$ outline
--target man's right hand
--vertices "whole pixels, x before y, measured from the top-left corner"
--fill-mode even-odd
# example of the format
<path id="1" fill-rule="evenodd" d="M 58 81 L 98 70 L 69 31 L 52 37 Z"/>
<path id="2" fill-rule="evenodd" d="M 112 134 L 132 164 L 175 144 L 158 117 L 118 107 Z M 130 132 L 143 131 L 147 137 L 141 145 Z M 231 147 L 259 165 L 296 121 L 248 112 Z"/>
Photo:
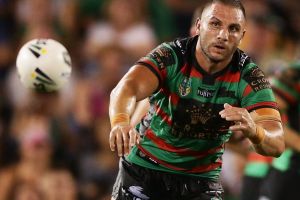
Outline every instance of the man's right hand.
<path id="1" fill-rule="evenodd" d="M 131 149 L 135 144 L 139 142 L 139 135 L 137 131 L 129 125 L 115 125 L 111 130 L 109 140 L 111 150 L 114 151 L 117 149 L 118 156 L 120 157 L 124 155 L 128 155 Z"/>

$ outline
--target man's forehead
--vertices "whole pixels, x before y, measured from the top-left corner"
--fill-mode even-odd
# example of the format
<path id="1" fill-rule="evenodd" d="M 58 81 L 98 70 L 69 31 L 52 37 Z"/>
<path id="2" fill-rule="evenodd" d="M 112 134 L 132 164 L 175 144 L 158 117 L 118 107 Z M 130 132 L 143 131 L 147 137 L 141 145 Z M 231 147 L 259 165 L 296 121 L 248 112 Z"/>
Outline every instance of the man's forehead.
<path id="1" fill-rule="evenodd" d="M 214 3 L 204 9 L 202 13 L 202 17 L 200 18 L 207 19 L 216 18 L 222 21 L 224 20 L 229 21 L 231 21 L 231 23 L 244 23 L 245 19 L 245 18 L 241 9 L 228 5 L 227 5 L 220 3 Z"/>

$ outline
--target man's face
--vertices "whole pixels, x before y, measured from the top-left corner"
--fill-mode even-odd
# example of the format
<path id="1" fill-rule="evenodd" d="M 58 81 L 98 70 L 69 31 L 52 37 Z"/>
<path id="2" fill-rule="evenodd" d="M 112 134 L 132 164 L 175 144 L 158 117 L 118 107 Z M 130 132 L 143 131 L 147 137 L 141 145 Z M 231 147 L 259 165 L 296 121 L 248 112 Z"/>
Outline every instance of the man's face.
<path id="1" fill-rule="evenodd" d="M 245 18 L 241 10 L 237 8 L 219 3 L 215 3 L 205 8 L 202 14 L 201 20 L 198 20 L 196 24 L 197 28 L 197 33 L 201 36 L 199 37 L 200 41 L 201 49 L 205 56 L 213 62 L 220 62 L 230 58 L 233 54 L 238 46 L 240 42 L 243 37 L 245 30 Z"/>

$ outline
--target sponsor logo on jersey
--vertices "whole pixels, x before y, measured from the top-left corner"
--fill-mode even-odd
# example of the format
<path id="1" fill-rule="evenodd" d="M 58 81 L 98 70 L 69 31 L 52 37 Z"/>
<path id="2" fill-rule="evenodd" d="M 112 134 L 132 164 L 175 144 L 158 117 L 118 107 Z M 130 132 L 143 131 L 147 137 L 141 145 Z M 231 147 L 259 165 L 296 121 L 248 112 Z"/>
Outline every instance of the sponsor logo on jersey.
<path id="1" fill-rule="evenodd" d="M 191 78 L 187 77 L 185 77 L 182 81 L 179 86 L 179 92 L 181 96 L 187 96 L 191 91 Z"/>
<path id="2" fill-rule="evenodd" d="M 264 89 L 268 89 L 272 87 L 271 86 L 268 80 L 265 76 L 261 69 L 260 69 L 257 67 L 253 67 L 250 71 L 245 77 L 245 79 L 247 82 L 255 92 L 257 92 Z"/>
<path id="3" fill-rule="evenodd" d="M 161 45 L 159 47 L 152 51 L 149 55 L 150 58 L 156 61 L 159 68 L 161 70 L 167 67 L 168 66 L 175 64 L 175 60 L 172 53 L 171 49 L 165 46 Z"/>
<path id="4" fill-rule="evenodd" d="M 193 99 L 181 98 L 174 113 L 172 128 L 171 134 L 179 138 L 184 137 L 188 138 L 209 139 L 217 139 L 221 137 L 226 137 L 230 134 L 228 130 L 229 126 L 231 126 L 232 122 L 227 121 L 221 118 L 218 113 L 223 109 L 223 104 L 203 103 Z"/>
<path id="5" fill-rule="evenodd" d="M 197 94 L 199 96 L 201 96 L 205 98 L 209 98 L 213 97 L 214 93 L 214 90 L 203 89 L 203 88 L 198 87 Z"/>

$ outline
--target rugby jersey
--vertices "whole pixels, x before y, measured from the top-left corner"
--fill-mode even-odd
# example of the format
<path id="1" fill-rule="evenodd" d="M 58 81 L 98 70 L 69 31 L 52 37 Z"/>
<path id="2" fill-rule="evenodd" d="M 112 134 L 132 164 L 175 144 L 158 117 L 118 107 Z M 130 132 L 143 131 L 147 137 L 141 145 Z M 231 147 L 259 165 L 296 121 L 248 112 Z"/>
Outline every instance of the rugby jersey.
<path id="1" fill-rule="evenodd" d="M 198 36 L 188 38 L 178 39 L 172 42 L 161 44 L 146 56 L 140 59 L 137 63 L 148 68 L 156 75 L 159 80 L 159 86 L 150 98 L 151 109 L 139 126 L 139 132 L 143 137 L 140 143 L 133 148 L 127 159 L 133 163 L 147 168 L 174 173 L 202 177 L 210 179 L 218 179 L 220 174 L 222 162 L 222 155 L 224 151 L 224 144 L 230 137 L 232 132 L 227 129 L 233 124 L 225 120 L 220 117 L 219 113 L 223 108 L 225 103 L 245 108 L 250 112 L 256 109 L 266 107 L 277 108 L 274 97 L 269 83 L 264 74 L 258 67 L 243 51 L 237 49 L 229 65 L 217 73 L 209 74 L 197 63 L 195 56 L 195 50 Z"/>

